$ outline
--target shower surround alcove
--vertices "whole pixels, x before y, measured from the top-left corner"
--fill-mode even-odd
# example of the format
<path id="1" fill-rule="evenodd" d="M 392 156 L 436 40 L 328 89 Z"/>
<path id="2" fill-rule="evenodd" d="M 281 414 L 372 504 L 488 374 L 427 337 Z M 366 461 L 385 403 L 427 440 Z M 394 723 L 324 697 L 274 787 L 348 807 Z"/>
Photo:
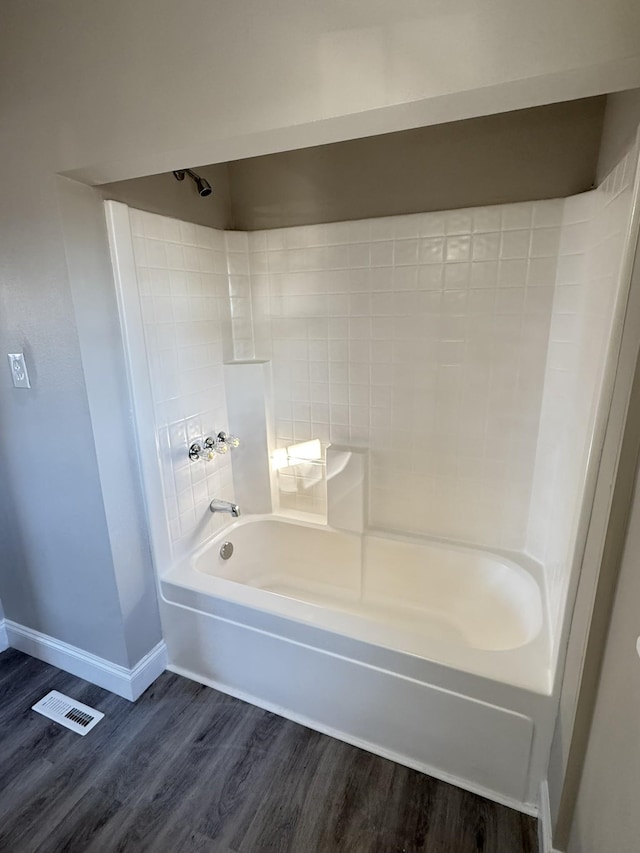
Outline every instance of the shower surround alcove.
<path id="1" fill-rule="evenodd" d="M 597 189 L 576 197 L 243 233 L 218 230 L 105 203 L 129 368 L 150 529 L 170 668 L 331 734 L 527 811 L 535 811 L 555 719 L 558 666 L 582 548 L 581 512 L 588 503 L 587 472 L 599 453 L 628 286 L 620 266 L 628 246 L 637 156 L 635 146 Z M 188 460 L 188 446 L 222 430 L 239 435 L 241 447 L 210 462 Z M 212 498 L 237 501 L 248 511 L 238 520 L 208 512 Z M 228 562 L 217 553 L 226 538 L 236 547 Z"/>

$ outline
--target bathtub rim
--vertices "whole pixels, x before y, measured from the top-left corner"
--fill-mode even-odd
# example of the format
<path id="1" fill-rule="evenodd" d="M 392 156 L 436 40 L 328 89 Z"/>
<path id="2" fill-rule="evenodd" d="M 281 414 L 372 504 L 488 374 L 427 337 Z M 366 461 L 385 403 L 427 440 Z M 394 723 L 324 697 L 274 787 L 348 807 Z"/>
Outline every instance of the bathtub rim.
<path id="1" fill-rule="evenodd" d="M 501 549 L 434 536 L 430 536 L 409 532 L 401 532 L 380 527 L 366 527 L 362 534 L 334 527 L 321 521 L 312 520 L 308 514 L 297 514 L 273 512 L 258 514 L 245 514 L 233 519 L 226 525 L 218 530 L 192 551 L 181 556 L 174 563 L 182 563 L 186 560 L 196 559 L 208 550 L 221 539 L 226 538 L 226 534 L 246 525 L 262 521 L 275 521 L 290 525 L 306 527 L 328 532 L 333 532 L 358 539 L 363 536 L 386 539 L 416 545 L 431 545 L 445 549 L 477 554 L 487 557 L 496 557 L 513 567 L 518 571 L 524 571 L 533 576 L 546 600 L 546 592 L 544 582 L 544 569 L 542 565 L 527 554 L 505 549 Z"/>
<path id="2" fill-rule="evenodd" d="M 438 545 L 444 549 L 454 549 L 495 557 L 530 575 L 538 586 L 541 596 L 542 618 L 541 629 L 535 638 L 522 646 L 505 650 L 463 649 L 463 654 L 424 654 L 378 641 L 367 634 L 366 626 L 359 636 L 345 626 L 338 628 L 341 618 L 315 620 L 309 616 L 329 613 L 344 616 L 327 608 L 281 595 L 246 584 L 209 574 L 195 568 L 196 561 L 239 528 L 258 521 L 274 521 L 338 533 L 360 538 L 359 534 L 348 533 L 313 522 L 303 522 L 273 514 L 243 516 L 218 531 L 197 549 L 175 562 L 171 568 L 160 576 L 160 595 L 167 604 L 185 607 L 207 615 L 274 633 L 273 629 L 262 626 L 275 618 L 276 634 L 295 641 L 307 629 L 308 638 L 300 641 L 313 645 L 320 639 L 319 648 L 331 637 L 340 637 L 351 643 L 358 643 L 401 656 L 493 682 L 547 697 L 552 696 L 553 674 L 546 598 L 541 567 L 531 570 L 509 556 L 494 551 L 423 537 L 393 536 L 399 541 Z M 365 534 L 388 539 L 387 531 L 365 530 Z M 317 630 L 327 636 L 316 635 Z M 348 615 L 344 622 L 354 617 Z"/>

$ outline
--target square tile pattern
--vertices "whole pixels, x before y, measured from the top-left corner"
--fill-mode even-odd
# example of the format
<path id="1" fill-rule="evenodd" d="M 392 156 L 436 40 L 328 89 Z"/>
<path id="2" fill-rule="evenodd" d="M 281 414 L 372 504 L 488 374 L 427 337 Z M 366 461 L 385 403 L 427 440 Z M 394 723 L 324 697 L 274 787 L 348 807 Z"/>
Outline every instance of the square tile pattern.
<path id="1" fill-rule="evenodd" d="M 222 232 L 131 209 L 130 214 L 157 427 L 157 439 L 171 539 L 177 552 L 189 551 L 228 519 L 217 520 L 206 510 L 211 497 L 233 498 L 232 456 L 220 457 L 212 464 L 190 463 L 186 449 L 191 442 L 228 426 L 222 364 L 226 360 L 268 359 L 273 371 L 274 450 L 311 439 L 370 448 L 369 524 L 401 532 L 433 535 L 489 547 L 526 551 L 547 565 L 554 618 L 561 612 L 583 481 L 619 287 L 619 261 L 629 214 L 635 155 L 632 150 L 598 189 L 573 198 L 253 232 Z M 327 491 L 320 466 L 305 464 L 277 472 L 280 507 L 325 516 Z"/>
<path id="2" fill-rule="evenodd" d="M 376 526 L 511 548 L 524 546 L 532 482 L 564 201 L 549 201 L 254 232 L 248 235 L 249 269 L 255 356 L 273 360 L 275 431 L 278 447 L 312 439 L 371 448 L 369 521 Z M 300 510 L 324 513 L 324 494 L 312 476 L 298 475 L 281 492 L 281 505 Z"/>
<path id="3" fill-rule="evenodd" d="M 218 457 L 215 463 L 191 462 L 188 457 L 188 445 L 228 427 L 222 363 L 234 356 L 229 293 L 229 275 L 225 236 L 223 232 L 131 209 L 130 216 L 152 394 L 155 406 L 157 451 L 162 472 L 167 522 L 173 547 L 178 553 L 191 549 L 205 539 L 223 522 L 207 510 L 212 497 L 231 499 L 233 495 L 231 457 Z"/>

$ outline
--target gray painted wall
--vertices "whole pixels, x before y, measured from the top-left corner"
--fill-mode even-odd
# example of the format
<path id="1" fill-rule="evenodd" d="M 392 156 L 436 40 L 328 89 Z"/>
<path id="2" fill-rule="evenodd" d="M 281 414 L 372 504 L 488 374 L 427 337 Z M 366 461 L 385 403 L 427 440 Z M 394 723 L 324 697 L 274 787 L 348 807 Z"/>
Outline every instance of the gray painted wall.
<path id="1" fill-rule="evenodd" d="M 104 185 L 100 188 L 105 196 L 139 208 L 219 228 L 252 230 L 537 199 L 566 196 L 590 189 L 595 178 L 605 99 L 598 97 L 415 129 L 198 168 L 216 189 L 215 195 L 201 200 L 192 186 L 179 185 L 170 173 Z"/>
<path id="2" fill-rule="evenodd" d="M 228 163 L 233 227 L 251 230 L 502 203 L 566 196 L 589 189 L 594 182 L 604 108 L 604 98 L 595 98 L 449 123 Z"/>
<path id="3" fill-rule="evenodd" d="M 607 96 L 602 138 L 597 170 L 597 182 L 602 181 L 621 158 L 626 150 L 633 141 L 640 122 L 640 89 L 633 89 L 622 92 L 614 93 Z"/>
<path id="4" fill-rule="evenodd" d="M 44 187 L 31 186 L 17 174 L 4 183 L 15 198 L 13 206 L 0 205 L 0 231 L 11 238 L 2 255 L 2 287 L 0 291 L 0 352 L 25 351 L 32 389 L 13 389 L 8 370 L 0 370 L 0 425 L 5 441 L 0 444 L 0 591 L 7 618 L 125 667 L 132 667 L 162 638 L 143 516 L 116 303 L 100 192 L 52 175 Z M 16 277 L 11 271 L 18 258 L 28 257 L 28 271 Z M 34 198 L 44 205 L 34 216 Z"/>
<path id="5" fill-rule="evenodd" d="M 99 188 L 104 199 L 119 201 L 135 208 L 199 224 L 221 229 L 230 228 L 232 221 L 228 171 L 226 163 L 217 165 L 198 167 L 196 172 L 207 180 L 213 188 L 213 193 L 204 199 L 199 196 L 192 180 L 187 178 L 182 182 L 178 182 L 171 172 L 103 185 Z"/>
<path id="6" fill-rule="evenodd" d="M 640 723 L 640 660 L 636 651 L 636 642 L 640 633 L 640 493 L 636 490 L 630 523 L 606 647 L 599 689 L 568 848 L 569 853 L 602 853 L 609 850 L 618 853 L 637 853 L 640 835 L 640 810 L 638 806 L 638 791 L 640 784 L 640 741 L 638 734 Z"/>
<path id="7" fill-rule="evenodd" d="M 31 390 L 13 389 L 6 365 L 0 361 L 0 481 L 4 485 L 0 494 L 0 595 L 8 618 L 121 665 L 128 665 L 119 599 L 114 574 L 79 345 L 59 216 L 55 176 L 42 173 L 42 162 L 24 175 L 16 160 L 17 148 L 2 169 L 3 203 L 0 207 L 1 250 L 0 255 L 0 354 L 24 350 L 32 384 Z"/>

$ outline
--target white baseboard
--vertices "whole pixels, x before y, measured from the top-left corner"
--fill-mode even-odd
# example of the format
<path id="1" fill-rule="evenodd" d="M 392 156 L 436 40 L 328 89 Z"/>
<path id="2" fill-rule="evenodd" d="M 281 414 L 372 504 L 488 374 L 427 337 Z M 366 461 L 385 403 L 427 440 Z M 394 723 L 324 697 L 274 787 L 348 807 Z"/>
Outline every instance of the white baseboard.
<path id="1" fill-rule="evenodd" d="M 41 660 L 108 690 L 130 701 L 135 701 L 155 680 L 166 669 L 167 653 L 164 641 L 160 642 L 131 669 L 113 663 L 44 634 L 8 620 L 4 622 L 8 645 Z M 2 647 L 2 635 L 0 630 L 0 650 Z"/>
<path id="2" fill-rule="evenodd" d="M 133 669 L 127 671 L 129 675 L 130 683 L 131 696 L 125 698 L 130 698 L 134 701 L 166 670 L 168 661 L 167 649 L 164 641 L 160 641 L 156 646 L 147 653 L 136 665 Z"/>
<path id="3" fill-rule="evenodd" d="M 538 831 L 539 849 L 540 853 L 561 853 L 553 848 L 552 839 L 552 827 L 549 792 L 547 780 L 543 780 L 540 786 L 539 801 L 538 824 Z"/>
<path id="4" fill-rule="evenodd" d="M 6 625 L 6 620 L 2 619 L 0 622 L 0 653 L 6 650 L 9 646 Z"/>

